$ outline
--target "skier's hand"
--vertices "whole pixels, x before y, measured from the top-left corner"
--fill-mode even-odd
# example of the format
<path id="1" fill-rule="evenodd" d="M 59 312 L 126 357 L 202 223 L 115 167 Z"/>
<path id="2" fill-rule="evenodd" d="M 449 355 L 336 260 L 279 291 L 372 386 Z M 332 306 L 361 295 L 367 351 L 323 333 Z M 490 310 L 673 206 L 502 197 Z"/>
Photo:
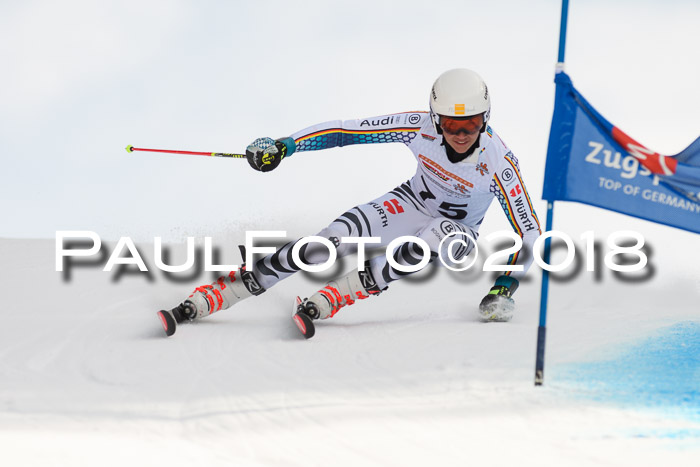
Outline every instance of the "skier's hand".
<path id="1" fill-rule="evenodd" d="M 259 171 L 268 172 L 276 168 L 281 162 L 283 158 L 288 157 L 297 149 L 294 140 L 288 137 L 275 140 L 268 137 L 257 139 L 246 148 L 246 156 L 248 161 L 252 168 Z"/>
<path id="2" fill-rule="evenodd" d="M 507 321 L 511 319 L 514 309 L 514 301 L 511 297 L 519 285 L 517 280 L 508 276 L 503 275 L 499 277 L 494 285 L 486 296 L 482 300 L 479 306 L 479 313 L 484 320 L 493 321 Z"/>

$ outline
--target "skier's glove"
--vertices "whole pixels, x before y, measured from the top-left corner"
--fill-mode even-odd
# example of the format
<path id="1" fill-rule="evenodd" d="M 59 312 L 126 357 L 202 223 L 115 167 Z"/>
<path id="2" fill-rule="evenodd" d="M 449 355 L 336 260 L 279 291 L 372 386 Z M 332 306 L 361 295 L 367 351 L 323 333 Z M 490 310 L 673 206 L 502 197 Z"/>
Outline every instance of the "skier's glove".
<path id="1" fill-rule="evenodd" d="M 511 319 L 514 309 L 514 301 L 511 297 L 513 293 L 517 290 L 519 284 L 517 280 L 511 277 L 503 275 L 498 277 L 494 285 L 486 296 L 482 300 L 479 306 L 479 313 L 484 320 L 493 321 L 507 321 Z"/>
<path id="2" fill-rule="evenodd" d="M 246 156 L 248 161 L 252 168 L 259 171 L 268 172 L 276 168 L 281 162 L 283 158 L 291 156 L 296 149 L 295 141 L 290 137 L 282 138 L 277 140 L 267 137 L 257 139 L 246 148 Z"/>

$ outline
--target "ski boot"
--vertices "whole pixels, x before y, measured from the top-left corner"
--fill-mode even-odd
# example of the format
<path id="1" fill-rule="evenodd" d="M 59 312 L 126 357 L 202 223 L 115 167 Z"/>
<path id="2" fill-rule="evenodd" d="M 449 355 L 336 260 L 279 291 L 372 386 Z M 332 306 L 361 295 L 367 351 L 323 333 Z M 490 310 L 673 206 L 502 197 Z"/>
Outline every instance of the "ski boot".
<path id="1" fill-rule="evenodd" d="M 157 314 L 160 319 L 167 336 L 174 335 L 177 324 L 201 318 L 230 307 L 250 296 L 262 294 L 266 289 L 262 287 L 253 273 L 245 270 L 245 264 L 237 271 L 232 271 L 226 276 L 219 277 L 214 283 L 196 288 L 194 292 L 181 304 L 170 310 L 160 310 Z"/>
<path id="2" fill-rule="evenodd" d="M 517 289 L 519 284 L 516 279 L 503 275 L 498 278 L 488 294 L 484 297 L 479 306 L 479 315 L 483 321 L 490 321 L 505 322 L 511 320 L 515 307 L 515 303 L 511 296 Z"/>
<path id="3" fill-rule="evenodd" d="M 331 318 L 343 307 L 354 304 L 356 300 L 365 299 L 372 295 L 377 295 L 382 292 L 373 277 L 367 264 L 364 271 L 354 270 L 342 277 L 329 283 L 310 297 L 302 300 L 297 296 L 293 313 L 293 320 L 304 337 L 308 339 L 315 334 L 315 327 L 313 320 Z"/>
<path id="4" fill-rule="evenodd" d="M 479 314 L 482 321 L 505 322 L 510 321 L 513 315 L 515 306 L 514 301 L 512 298 L 501 295 L 487 295 L 482 301 L 479 306 Z"/>

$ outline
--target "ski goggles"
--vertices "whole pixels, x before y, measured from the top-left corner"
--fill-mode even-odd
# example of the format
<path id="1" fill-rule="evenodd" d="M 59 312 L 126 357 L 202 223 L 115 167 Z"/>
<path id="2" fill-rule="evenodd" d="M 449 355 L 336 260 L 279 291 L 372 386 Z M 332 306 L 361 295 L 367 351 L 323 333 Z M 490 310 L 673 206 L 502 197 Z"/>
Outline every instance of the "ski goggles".
<path id="1" fill-rule="evenodd" d="M 481 114 L 469 117 L 462 117 L 458 118 L 439 115 L 439 125 L 445 133 L 452 135 L 457 135 L 462 132 L 468 135 L 474 135 L 479 133 L 483 125 L 483 118 Z"/>

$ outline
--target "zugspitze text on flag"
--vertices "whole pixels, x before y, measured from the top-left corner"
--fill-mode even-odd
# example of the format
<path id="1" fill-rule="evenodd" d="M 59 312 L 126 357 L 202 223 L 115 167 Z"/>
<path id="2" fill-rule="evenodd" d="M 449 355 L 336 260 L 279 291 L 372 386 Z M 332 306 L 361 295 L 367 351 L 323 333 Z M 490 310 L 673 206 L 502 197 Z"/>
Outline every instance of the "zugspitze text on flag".
<path id="1" fill-rule="evenodd" d="M 570 78 L 563 71 L 556 74 L 556 91 L 555 106 L 548 148 L 543 194 L 543 198 L 549 201 L 560 200 L 577 201 L 678 228 L 700 233 L 700 137 L 677 156 L 663 156 L 641 145 L 602 117 L 573 86 Z"/>

